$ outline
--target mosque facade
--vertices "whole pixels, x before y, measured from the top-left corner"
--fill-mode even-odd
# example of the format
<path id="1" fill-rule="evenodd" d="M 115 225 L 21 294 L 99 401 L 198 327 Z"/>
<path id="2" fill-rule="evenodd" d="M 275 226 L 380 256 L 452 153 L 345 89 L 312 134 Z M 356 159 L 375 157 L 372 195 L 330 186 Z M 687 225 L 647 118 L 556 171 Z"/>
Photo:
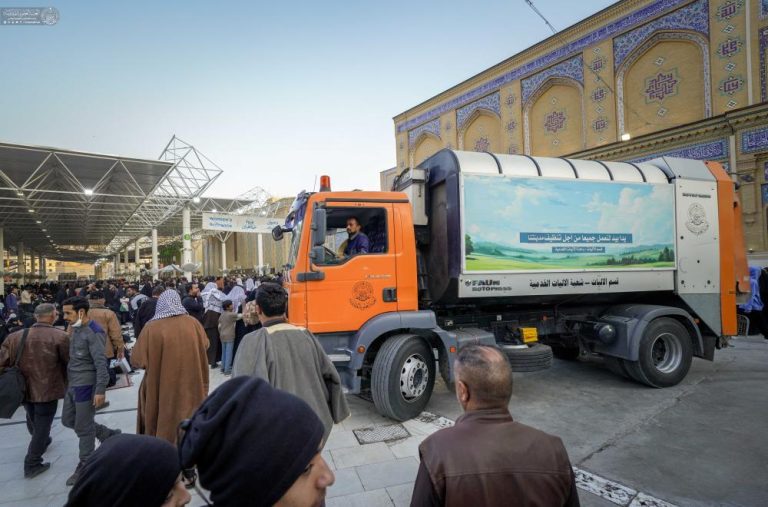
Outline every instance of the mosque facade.
<path id="1" fill-rule="evenodd" d="M 639 162 L 664 155 L 721 162 L 739 184 L 748 251 L 765 252 L 768 248 L 768 0 L 623 0 L 404 112 L 394 118 L 398 172 L 415 165 L 442 148 L 540 156 L 630 161 Z"/>

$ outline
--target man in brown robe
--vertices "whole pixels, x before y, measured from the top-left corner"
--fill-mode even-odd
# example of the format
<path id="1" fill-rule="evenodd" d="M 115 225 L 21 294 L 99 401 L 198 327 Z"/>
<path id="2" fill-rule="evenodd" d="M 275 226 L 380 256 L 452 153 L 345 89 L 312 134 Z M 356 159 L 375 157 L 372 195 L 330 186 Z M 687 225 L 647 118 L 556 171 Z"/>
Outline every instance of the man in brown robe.
<path id="1" fill-rule="evenodd" d="M 209 342 L 201 323 L 187 314 L 176 290 L 165 290 L 158 300 L 155 317 L 146 324 L 132 352 L 131 363 L 136 367 L 146 369 L 139 390 L 137 433 L 159 437 L 175 445 L 179 423 L 192 415 L 208 394 L 209 382 L 209 372 L 206 353 Z"/>

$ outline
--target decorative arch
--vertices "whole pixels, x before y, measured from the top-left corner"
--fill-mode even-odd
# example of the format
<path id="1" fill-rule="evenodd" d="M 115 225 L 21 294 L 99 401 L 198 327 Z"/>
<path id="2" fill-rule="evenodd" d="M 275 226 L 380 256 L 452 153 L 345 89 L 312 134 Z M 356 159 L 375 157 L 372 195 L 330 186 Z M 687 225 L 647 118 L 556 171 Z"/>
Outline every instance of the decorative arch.
<path id="1" fill-rule="evenodd" d="M 550 155 L 559 155 L 582 150 L 586 145 L 586 121 L 583 85 L 575 79 L 564 77 L 550 77 L 533 92 L 523 106 L 524 139 L 524 150 L 525 154 L 531 154 L 535 147 L 539 147 L 535 155 L 545 156 Z M 542 150 L 536 136 L 550 136 L 554 138 L 550 142 L 552 147 L 546 150 Z M 563 100 L 559 99 L 554 92 L 563 91 L 565 96 Z M 546 116 L 541 115 L 543 106 L 548 106 Z M 566 134 L 564 143 L 559 140 L 562 136 L 561 131 Z M 569 107 L 573 109 L 575 105 L 577 110 L 566 111 Z M 532 115 L 538 115 L 535 119 Z"/>
<path id="2" fill-rule="evenodd" d="M 711 84 L 708 40 L 698 32 L 686 31 L 656 31 L 651 34 L 630 53 L 626 57 L 616 69 L 616 88 L 618 136 L 627 131 L 627 104 L 629 103 L 627 89 L 627 76 L 637 63 L 641 61 L 646 55 L 660 44 L 677 42 L 696 46 L 700 52 L 698 60 L 701 64 L 702 96 L 700 105 L 703 109 L 704 118 L 712 117 Z M 666 61 L 660 61 L 658 57 L 655 62 L 659 69 L 660 75 L 665 68 Z M 661 118 L 665 116 L 665 108 L 661 106 L 655 114 Z M 668 126 L 660 126 L 659 130 Z"/>
<path id="3" fill-rule="evenodd" d="M 501 150 L 501 117 L 493 111 L 483 108 L 476 108 L 464 121 L 458 133 L 458 150 L 464 150 L 498 152 Z"/>
<path id="4" fill-rule="evenodd" d="M 412 150 L 410 152 L 410 167 L 415 167 L 424 160 L 438 151 L 443 148 L 441 138 L 431 132 L 424 131 L 415 139 Z"/>

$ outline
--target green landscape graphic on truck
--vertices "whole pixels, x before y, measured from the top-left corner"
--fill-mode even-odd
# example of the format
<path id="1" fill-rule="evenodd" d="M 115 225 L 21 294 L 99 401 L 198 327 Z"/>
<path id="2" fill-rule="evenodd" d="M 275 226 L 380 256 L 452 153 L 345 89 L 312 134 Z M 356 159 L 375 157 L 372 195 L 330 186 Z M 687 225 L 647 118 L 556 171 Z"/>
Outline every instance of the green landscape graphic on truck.
<path id="1" fill-rule="evenodd" d="M 672 185 L 663 185 L 508 177 L 464 174 L 463 181 L 465 272 L 551 270 L 597 270 L 675 268 L 674 237 L 674 195 Z"/>

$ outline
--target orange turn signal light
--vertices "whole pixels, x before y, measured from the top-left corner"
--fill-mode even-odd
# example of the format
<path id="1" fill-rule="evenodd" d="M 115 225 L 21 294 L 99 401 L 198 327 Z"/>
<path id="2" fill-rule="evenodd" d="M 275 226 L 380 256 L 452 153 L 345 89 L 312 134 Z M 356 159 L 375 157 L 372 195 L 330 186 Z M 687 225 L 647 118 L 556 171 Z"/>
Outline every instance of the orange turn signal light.
<path id="1" fill-rule="evenodd" d="M 363 354 L 365 351 L 366 350 L 365 346 L 360 345 L 357 349 L 357 351 L 359 354 Z"/>
<path id="2" fill-rule="evenodd" d="M 449 348 L 449 352 L 453 354 L 454 352 L 455 354 L 457 350 L 455 346 L 450 346 Z"/>

